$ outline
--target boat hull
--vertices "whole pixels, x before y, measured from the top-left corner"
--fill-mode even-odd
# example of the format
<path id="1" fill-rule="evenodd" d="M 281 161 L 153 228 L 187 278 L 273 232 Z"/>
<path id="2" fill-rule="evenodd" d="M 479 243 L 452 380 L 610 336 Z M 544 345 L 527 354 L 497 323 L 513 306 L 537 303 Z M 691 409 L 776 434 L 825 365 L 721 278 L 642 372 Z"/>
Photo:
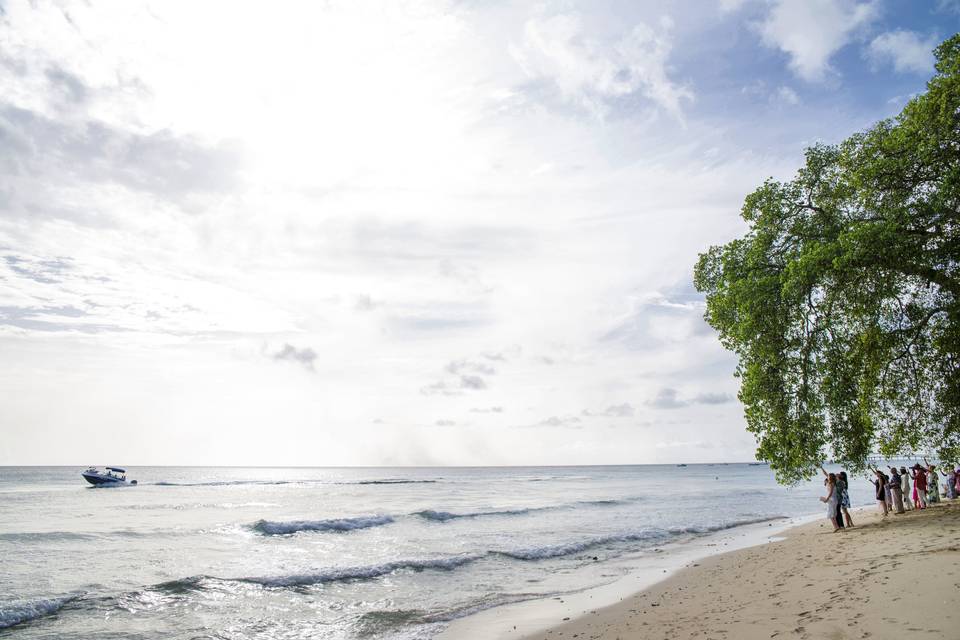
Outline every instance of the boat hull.
<path id="1" fill-rule="evenodd" d="M 116 478 L 106 477 L 98 474 L 86 473 L 81 474 L 87 482 L 94 486 L 113 485 L 120 485 L 127 484 L 126 481 Z"/>

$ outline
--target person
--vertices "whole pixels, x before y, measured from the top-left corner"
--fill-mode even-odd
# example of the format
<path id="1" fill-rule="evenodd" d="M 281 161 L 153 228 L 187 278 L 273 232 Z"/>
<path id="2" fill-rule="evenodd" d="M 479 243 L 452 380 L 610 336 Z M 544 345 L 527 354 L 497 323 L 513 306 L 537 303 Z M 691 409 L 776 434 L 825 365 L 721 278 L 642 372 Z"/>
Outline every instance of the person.
<path id="1" fill-rule="evenodd" d="M 888 513 L 893 511 L 893 502 L 891 490 L 889 483 L 889 477 L 883 472 L 878 470 L 884 483 L 884 497 L 886 504 Z"/>
<path id="2" fill-rule="evenodd" d="M 918 462 L 912 468 L 912 476 L 914 483 L 914 495 L 915 505 L 917 509 L 926 509 L 926 501 L 927 485 L 926 474 Z"/>
<path id="3" fill-rule="evenodd" d="M 886 481 L 883 474 L 877 468 L 874 471 L 876 478 L 872 482 L 875 487 L 875 494 L 878 505 L 878 510 L 882 513 L 883 517 L 887 516 L 889 511 L 887 505 L 885 493 L 886 493 Z"/>
<path id="4" fill-rule="evenodd" d="M 947 465 L 947 471 L 945 475 L 945 493 L 947 498 L 952 500 L 957 497 L 956 488 L 956 473 L 952 465 Z"/>
<path id="5" fill-rule="evenodd" d="M 836 488 L 837 480 L 835 474 L 830 473 L 824 482 L 827 489 L 827 495 L 819 499 L 827 505 L 827 519 L 831 522 L 833 529 L 832 533 L 836 533 L 841 528 L 837 525 L 836 514 L 838 502 L 838 497 Z"/>
<path id="6" fill-rule="evenodd" d="M 842 507 L 843 492 L 844 492 L 843 482 L 840 476 L 844 474 L 841 473 L 834 476 L 836 481 L 835 489 L 837 494 L 837 501 L 835 514 L 834 518 L 836 522 L 836 526 L 841 529 L 845 527 L 843 518 Z M 829 478 L 830 474 L 821 466 L 820 468 L 825 478 L 825 486 Z"/>
<path id="7" fill-rule="evenodd" d="M 926 470 L 927 492 L 927 504 L 939 503 L 940 499 L 939 474 L 937 474 L 935 465 L 931 465 L 924 457 L 924 461 L 927 466 Z"/>
<path id="8" fill-rule="evenodd" d="M 845 471 L 841 471 L 838 475 L 838 486 L 840 489 L 840 507 L 846 522 L 846 527 L 851 528 L 854 526 L 849 510 L 851 506 L 849 494 L 849 483 L 847 475 Z"/>
<path id="9" fill-rule="evenodd" d="M 900 466 L 901 488 L 902 497 L 906 510 L 913 510 L 913 502 L 911 499 L 911 492 L 910 477 L 905 466 Z"/>
<path id="10" fill-rule="evenodd" d="M 891 475 L 889 476 L 888 487 L 889 488 L 896 514 L 901 514 L 905 513 L 903 504 L 901 482 L 898 469 L 894 466 L 890 466 Z"/>

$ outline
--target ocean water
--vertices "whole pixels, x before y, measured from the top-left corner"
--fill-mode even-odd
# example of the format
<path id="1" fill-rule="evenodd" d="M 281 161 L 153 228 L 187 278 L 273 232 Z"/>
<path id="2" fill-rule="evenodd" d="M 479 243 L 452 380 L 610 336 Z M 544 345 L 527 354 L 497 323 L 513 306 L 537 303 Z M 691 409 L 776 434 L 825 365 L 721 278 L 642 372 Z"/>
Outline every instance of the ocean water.
<path id="1" fill-rule="evenodd" d="M 129 468 L 139 486 L 88 488 L 77 468 L 0 468 L 0 638 L 212 638 L 233 639 L 432 638 L 452 620 L 498 605 L 572 592 L 617 579 L 625 556 L 641 560 L 662 547 L 750 523 L 822 512 L 820 480 L 792 488 L 779 487 L 767 466 L 719 465 L 502 468 Z M 873 487 L 863 478 L 851 482 L 853 504 L 871 504 Z"/>

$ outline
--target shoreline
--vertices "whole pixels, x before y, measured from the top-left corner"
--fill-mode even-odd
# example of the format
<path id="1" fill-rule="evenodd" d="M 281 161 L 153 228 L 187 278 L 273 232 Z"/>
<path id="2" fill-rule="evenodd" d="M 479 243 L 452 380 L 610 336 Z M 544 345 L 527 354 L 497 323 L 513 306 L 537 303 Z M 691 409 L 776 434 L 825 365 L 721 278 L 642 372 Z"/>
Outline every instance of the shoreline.
<path id="1" fill-rule="evenodd" d="M 892 637 L 946 638 L 957 632 L 960 615 L 956 605 L 960 591 L 960 500 L 882 518 L 870 506 L 855 509 L 855 529 L 832 534 L 825 517 L 787 526 L 761 543 L 709 554 L 611 602 L 587 596 L 592 590 L 582 592 L 584 599 L 566 598 L 536 612 L 485 612 L 453 625 L 438 638 L 511 638 L 525 640 L 554 640 L 558 638 L 620 639 L 663 638 L 727 638 L 733 640 L 784 638 L 847 640 Z"/>
<path id="2" fill-rule="evenodd" d="M 667 544 L 630 555 L 622 559 L 605 563 L 600 569 L 608 576 L 611 569 L 618 569 L 622 573 L 608 582 L 559 595 L 552 595 L 494 607 L 454 620 L 442 632 L 435 636 L 436 640 L 491 640 L 539 637 L 559 624 L 593 614 L 596 610 L 613 606 L 666 580 L 706 559 L 775 542 L 795 528 L 806 526 L 824 517 L 819 513 L 785 518 L 779 521 L 754 523 Z M 861 506 L 850 511 L 855 514 L 871 507 Z"/>

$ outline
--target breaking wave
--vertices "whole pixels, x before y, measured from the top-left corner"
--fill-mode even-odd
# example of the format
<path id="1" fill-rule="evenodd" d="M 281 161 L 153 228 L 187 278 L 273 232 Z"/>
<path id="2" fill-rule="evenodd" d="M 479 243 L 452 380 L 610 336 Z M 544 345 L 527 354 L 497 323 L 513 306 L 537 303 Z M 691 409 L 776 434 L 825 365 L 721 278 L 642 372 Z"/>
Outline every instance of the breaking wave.
<path id="1" fill-rule="evenodd" d="M 68 603 L 80 596 L 73 595 L 54 598 L 44 598 L 32 600 L 25 600 L 6 603 L 0 603 L 0 629 L 7 628 L 56 613 Z"/>
<path id="2" fill-rule="evenodd" d="M 458 513 L 428 509 L 415 512 L 411 515 L 417 516 L 427 520 L 438 522 L 447 522 L 451 520 L 478 518 L 488 516 L 515 516 L 541 512 L 565 510 L 586 506 L 617 506 L 632 503 L 641 499 L 639 498 L 628 498 L 626 499 L 606 499 L 579 501 L 573 503 L 538 507 L 534 507 Z"/>
<path id="3" fill-rule="evenodd" d="M 725 530 L 741 526 L 771 522 L 786 519 L 786 516 L 778 515 L 779 516 L 761 517 L 735 520 L 716 525 L 672 528 L 667 531 L 672 535 L 697 534 L 706 534 Z"/>
<path id="4" fill-rule="evenodd" d="M 304 531 L 321 531 L 344 532 L 380 526 L 395 522 L 392 517 L 384 515 L 322 520 L 278 521 L 259 520 L 252 525 L 253 529 L 264 535 L 288 535 Z"/>
<path id="5" fill-rule="evenodd" d="M 443 511 L 430 510 L 430 509 L 416 512 L 410 515 L 417 516 L 427 520 L 438 522 L 446 522 L 450 520 L 476 518 L 487 516 L 512 516 L 528 514 L 532 512 L 541 511 L 551 509 L 550 507 L 544 507 L 540 508 L 531 508 L 499 510 L 479 512 L 458 513 L 454 513 Z"/>
<path id="6" fill-rule="evenodd" d="M 482 559 L 484 555 L 466 555 L 424 560 L 402 560 L 377 565 L 328 569 L 315 572 L 267 577 L 247 577 L 238 579 L 239 581 L 258 584 L 267 587 L 297 587 L 355 580 L 367 580 L 387 575 L 400 570 L 424 571 L 429 570 L 438 570 L 449 571 Z"/>
<path id="7" fill-rule="evenodd" d="M 364 480 L 353 482 L 348 482 L 343 484 L 370 485 L 383 485 L 406 484 L 433 484 L 438 482 L 438 480 L 428 479 L 407 479 L 400 478 L 396 479 L 380 479 Z"/>

